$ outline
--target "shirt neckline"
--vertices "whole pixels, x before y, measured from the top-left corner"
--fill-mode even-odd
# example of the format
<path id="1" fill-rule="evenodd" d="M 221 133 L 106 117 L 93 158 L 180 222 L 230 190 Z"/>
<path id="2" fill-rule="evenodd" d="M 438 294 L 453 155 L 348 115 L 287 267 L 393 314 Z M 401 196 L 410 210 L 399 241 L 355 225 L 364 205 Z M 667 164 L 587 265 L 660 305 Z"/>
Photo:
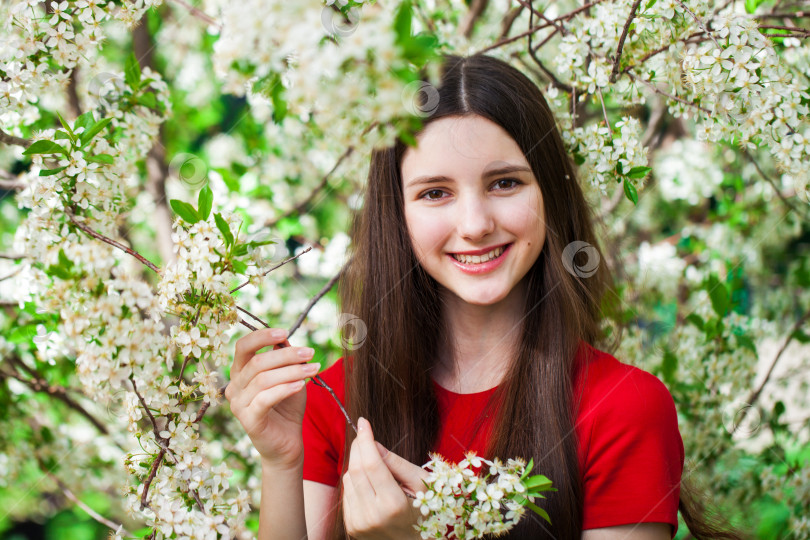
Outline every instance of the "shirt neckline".
<path id="1" fill-rule="evenodd" d="M 460 398 L 482 397 L 495 392 L 500 385 L 496 385 L 496 386 L 482 391 L 469 393 L 457 393 L 450 390 L 442 386 L 438 383 L 431 377 L 434 387 L 443 393 L 452 397 Z"/>

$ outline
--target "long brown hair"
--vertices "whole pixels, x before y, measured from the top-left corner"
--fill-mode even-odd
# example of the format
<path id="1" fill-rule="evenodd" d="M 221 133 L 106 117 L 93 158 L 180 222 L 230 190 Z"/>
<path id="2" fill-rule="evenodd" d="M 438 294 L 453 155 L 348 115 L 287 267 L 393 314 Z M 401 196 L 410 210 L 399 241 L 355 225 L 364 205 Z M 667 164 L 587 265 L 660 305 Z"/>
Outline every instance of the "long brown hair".
<path id="1" fill-rule="evenodd" d="M 516 69 L 500 60 L 480 54 L 467 57 L 446 56 L 442 65 L 438 105 L 423 125 L 448 116 L 479 115 L 502 127 L 519 145 L 540 185 L 546 218 L 546 240 L 539 257 L 526 275 L 527 291 L 516 358 L 508 359 L 510 368 L 489 402 L 495 418 L 486 456 L 534 458 L 537 470 L 549 476 L 558 490 L 540 503 L 552 517 L 552 526 L 530 512 L 508 535 L 508 539 L 579 538 L 582 532 L 583 494 L 574 426 L 578 405 L 573 394 L 574 360 L 582 341 L 610 352 L 621 337 L 616 331 L 610 344 L 600 330 L 600 302 L 612 278 L 594 231 L 592 211 L 583 194 L 552 114 L 538 87 Z M 339 285 L 342 312 L 353 314 L 365 323 L 368 331 L 360 348 L 344 351 L 347 408 L 352 418 L 366 417 L 374 428 L 376 441 L 413 463 L 424 464 L 439 435 L 438 407 L 430 376 L 438 352 L 448 338 L 442 315 L 440 286 L 418 263 L 407 232 L 400 167 L 406 144 L 398 139 L 393 146 L 373 151 L 363 206 L 352 226 L 353 254 Z M 563 250 L 574 241 L 585 242 L 600 254 L 598 267 L 587 272 L 570 272 L 563 263 Z M 342 482 L 338 482 L 338 511 L 332 537 L 345 538 L 342 514 Z M 343 468 L 345 473 L 353 434 L 347 427 Z M 588 263 L 575 257 L 573 265 Z"/>

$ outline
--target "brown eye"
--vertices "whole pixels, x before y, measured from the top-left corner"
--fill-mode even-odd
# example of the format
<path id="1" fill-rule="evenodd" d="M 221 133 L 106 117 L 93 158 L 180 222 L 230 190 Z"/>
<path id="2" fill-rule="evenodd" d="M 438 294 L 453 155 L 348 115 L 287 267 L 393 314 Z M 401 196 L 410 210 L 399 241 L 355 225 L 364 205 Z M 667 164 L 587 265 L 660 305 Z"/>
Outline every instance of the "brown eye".
<path id="1" fill-rule="evenodd" d="M 500 179 L 495 182 L 496 185 L 501 185 L 502 189 L 510 189 L 522 183 L 518 180 L 513 178 L 502 178 L 504 179 Z M 512 184 L 505 187 L 501 184 L 502 182 L 510 183 Z"/>
<path id="2" fill-rule="evenodd" d="M 438 189 L 433 189 L 435 190 L 430 190 L 424 193 L 421 198 L 426 198 L 429 200 L 436 200 L 440 198 L 443 191 Z M 428 196 L 431 194 L 439 194 L 439 197 L 434 197 Z"/>

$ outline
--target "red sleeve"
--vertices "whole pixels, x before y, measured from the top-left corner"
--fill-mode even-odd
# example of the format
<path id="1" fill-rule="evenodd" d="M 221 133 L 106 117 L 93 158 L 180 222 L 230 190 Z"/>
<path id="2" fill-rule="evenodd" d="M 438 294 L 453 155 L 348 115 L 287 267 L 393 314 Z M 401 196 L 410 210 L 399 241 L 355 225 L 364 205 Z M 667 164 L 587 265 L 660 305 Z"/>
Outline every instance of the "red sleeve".
<path id="1" fill-rule="evenodd" d="M 345 435 L 345 419 L 330 393 L 310 380 L 306 385 L 307 399 L 302 429 L 304 452 L 303 479 L 317 482 L 337 487 L 342 463 L 343 439 Z M 343 371 L 342 358 L 318 375 L 333 389 L 340 399 L 344 402 Z"/>
<path id="2" fill-rule="evenodd" d="M 592 421 L 587 438 L 585 467 L 583 471 L 585 495 L 583 530 L 645 522 L 671 523 L 673 539 L 678 526 L 677 518 L 680 484 L 684 461 L 684 451 L 673 398 L 664 384 L 650 373 L 612 359 L 610 370 L 597 379 L 583 404 Z"/>

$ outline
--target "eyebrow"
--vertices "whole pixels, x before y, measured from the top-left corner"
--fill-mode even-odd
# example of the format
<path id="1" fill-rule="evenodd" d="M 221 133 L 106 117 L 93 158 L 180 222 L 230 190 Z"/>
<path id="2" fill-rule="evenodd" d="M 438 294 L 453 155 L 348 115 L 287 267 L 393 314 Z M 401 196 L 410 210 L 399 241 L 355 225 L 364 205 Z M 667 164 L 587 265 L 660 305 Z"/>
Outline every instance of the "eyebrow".
<path id="1" fill-rule="evenodd" d="M 492 177 L 517 172 L 532 172 L 530 168 L 522 165 L 509 165 L 483 172 L 482 178 L 486 179 Z M 428 175 L 417 177 L 410 181 L 406 187 L 413 187 L 418 185 L 439 183 L 446 182 L 453 182 L 452 178 L 441 175 L 436 176 Z"/>

